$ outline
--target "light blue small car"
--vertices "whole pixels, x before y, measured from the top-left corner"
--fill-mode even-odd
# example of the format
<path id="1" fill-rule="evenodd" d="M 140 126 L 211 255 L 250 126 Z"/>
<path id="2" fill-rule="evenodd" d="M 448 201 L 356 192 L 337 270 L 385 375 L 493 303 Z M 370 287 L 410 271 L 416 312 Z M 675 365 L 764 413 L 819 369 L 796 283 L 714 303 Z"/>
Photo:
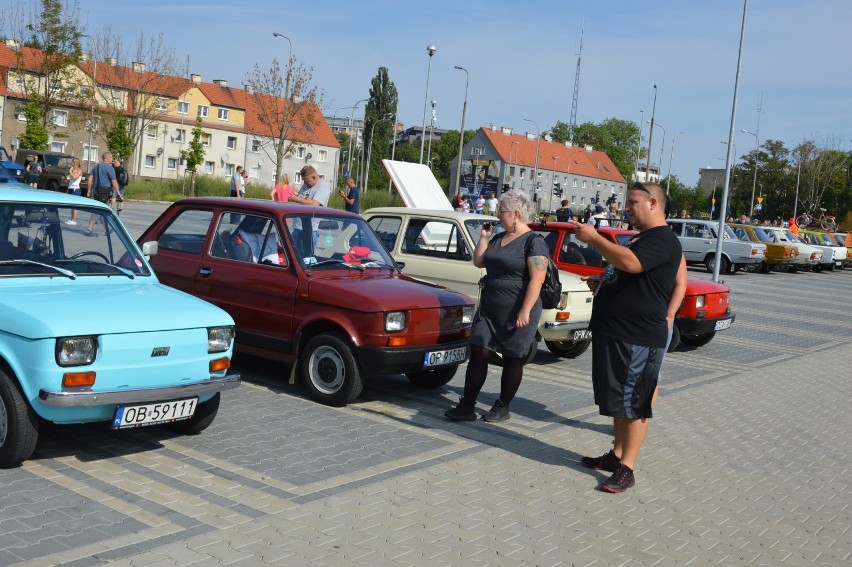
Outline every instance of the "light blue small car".
<path id="1" fill-rule="evenodd" d="M 0 467 L 15 467 L 32 455 L 38 439 L 40 419 L 59 424 L 110 422 L 115 430 L 163 423 L 181 433 L 197 434 L 210 425 L 218 412 L 221 391 L 238 386 L 241 378 L 230 371 L 235 322 L 224 310 L 159 283 L 145 256 L 156 253 L 156 242 L 141 252 L 119 218 L 107 206 L 94 200 L 51 192 L 0 186 Z"/>

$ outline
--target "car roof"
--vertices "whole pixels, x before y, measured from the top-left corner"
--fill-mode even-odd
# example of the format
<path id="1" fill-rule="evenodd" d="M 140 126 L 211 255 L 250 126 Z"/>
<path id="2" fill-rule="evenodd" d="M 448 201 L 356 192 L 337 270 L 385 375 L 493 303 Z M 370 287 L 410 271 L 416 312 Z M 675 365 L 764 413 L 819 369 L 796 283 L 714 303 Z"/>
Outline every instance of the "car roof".
<path id="1" fill-rule="evenodd" d="M 410 215 L 425 216 L 437 218 L 454 218 L 462 221 L 469 220 L 487 220 L 493 222 L 499 220 L 495 217 L 488 215 L 477 214 L 472 212 L 467 213 L 458 211 L 448 210 L 426 209 L 403 207 L 379 207 L 366 210 L 363 215 L 389 214 Z"/>
<path id="2" fill-rule="evenodd" d="M 65 205 L 69 204 L 74 205 L 85 205 L 103 208 L 108 208 L 107 205 L 96 200 L 84 197 L 59 192 L 37 189 L 29 187 L 24 187 L 19 184 L 4 183 L 0 185 L 0 201 L 5 202 L 16 202 L 46 204 Z"/>
<path id="3" fill-rule="evenodd" d="M 247 209 L 270 212 L 278 214 L 317 214 L 325 216 L 333 215 L 342 217 L 361 218 L 357 214 L 330 207 L 314 206 L 252 198 L 236 199 L 232 197 L 189 197 L 178 200 L 174 205 L 188 206 L 200 206 Z"/>

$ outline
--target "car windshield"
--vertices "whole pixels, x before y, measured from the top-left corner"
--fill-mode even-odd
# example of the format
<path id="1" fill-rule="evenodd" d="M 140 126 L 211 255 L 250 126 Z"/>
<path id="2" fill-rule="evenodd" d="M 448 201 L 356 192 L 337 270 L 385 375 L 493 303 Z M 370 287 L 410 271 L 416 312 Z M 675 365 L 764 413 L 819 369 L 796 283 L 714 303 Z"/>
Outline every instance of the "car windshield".
<path id="1" fill-rule="evenodd" d="M 49 205 L 0 202 L 0 277 L 41 276 L 54 277 L 59 273 L 70 277 L 83 276 L 112 276 L 133 277 L 137 275 L 151 275 L 148 266 L 132 239 L 118 220 L 109 210 L 84 206 Z M 92 226 L 91 235 L 86 234 L 88 226 Z M 74 213 L 77 220 L 70 224 Z"/>
<path id="2" fill-rule="evenodd" d="M 790 230 L 786 229 L 785 228 L 784 233 L 784 234 L 790 242 L 797 243 L 804 243 L 796 237 Z"/>
<path id="3" fill-rule="evenodd" d="M 836 242 L 838 246 L 845 246 L 845 238 L 843 235 L 839 234 L 834 234 L 833 237 Z"/>
<path id="4" fill-rule="evenodd" d="M 771 243 L 775 241 L 772 232 L 768 230 L 761 228 L 755 228 L 754 231 L 758 238 L 760 242 L 767 242 Z"/>
<path id="5" fill-rule="evenodd" d="M 337 268 L 394 266 L 395 264 L 370 227 L 363 219 L 346 217 L 305 214 L 286 216 L 285 221 L 290 239 L 296 252 L 300 263 L 305 267 L 331 269 Z"/>
<path id="6" fill-rule="evenodd" d="M 492 236 L 504 232 L 504 230 L 497 220 L 485 218 L 481 219 L 471 219 L 464 222 L 466 229 L 470 235 L 475 248 L 479 241 L 483 225 L 487 222 L 491 222 L 493 227 L 492 232 Z"/>

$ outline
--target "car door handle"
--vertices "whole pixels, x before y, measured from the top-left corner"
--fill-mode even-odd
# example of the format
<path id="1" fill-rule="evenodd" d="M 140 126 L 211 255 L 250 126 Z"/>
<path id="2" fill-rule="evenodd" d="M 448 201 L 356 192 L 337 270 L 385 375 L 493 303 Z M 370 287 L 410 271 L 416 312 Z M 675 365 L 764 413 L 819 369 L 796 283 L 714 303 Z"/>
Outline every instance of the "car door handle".
<path id="1" fill-rule="evenodd" d="M 202 277 L 209 277 L 212 273 L 213 269 L 208 267 L 201 267 L 199 270 L 199 275 Z"/>

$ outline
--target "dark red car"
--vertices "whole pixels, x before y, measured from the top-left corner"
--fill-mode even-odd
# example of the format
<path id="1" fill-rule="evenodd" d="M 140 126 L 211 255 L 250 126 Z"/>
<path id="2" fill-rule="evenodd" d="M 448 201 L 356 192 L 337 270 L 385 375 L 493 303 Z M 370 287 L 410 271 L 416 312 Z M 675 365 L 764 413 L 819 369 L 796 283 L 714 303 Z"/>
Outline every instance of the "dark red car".
<path id="1" fill-rule="evenodd" d="M 219 198 L 183 199 L 170 207 L 138 238 L 140 243 L 155 241 L 157 245 L 150 262 L 163 283 L 205 299 L 229 312 L 236 324 L 236 350 L 292 364 L 291 382 L 299 375 L 313 398 L 324 404 L 341 405 L 355 400 L 362 391 L 364 375 L 404 374 L 415 384 L 431 388 L 446 384 L 469 355 L 468 344 L 474 310 L 473 300 L 462 294 L 404 276 L 361 216 L 334 209 L 247 199 Z"/>
<path id="2" fill-rule="evenodd" d="M 717 331 L 728 329 L 736 318 L 731 309 L 729 301 L 730 288 L 718 283 L 690 276 L 682 305 L 676 315 L 672 337 L 668 351 L 674 350 L 681 342 L 691 346 L 702 346 L 711 341 Z M 574 238 L 574 229 L 572 223 L 558 222 L 533 222 L 528 225 L 545 238 L 554 261 L 560 269 L 572 272 L 582 276 L 596 275 L 604 272 L 606 262 L 594 248 Z M 611 241 L 624 245 L 638 232 L 614 227 L 599 227 L 597 231 Z"/>

